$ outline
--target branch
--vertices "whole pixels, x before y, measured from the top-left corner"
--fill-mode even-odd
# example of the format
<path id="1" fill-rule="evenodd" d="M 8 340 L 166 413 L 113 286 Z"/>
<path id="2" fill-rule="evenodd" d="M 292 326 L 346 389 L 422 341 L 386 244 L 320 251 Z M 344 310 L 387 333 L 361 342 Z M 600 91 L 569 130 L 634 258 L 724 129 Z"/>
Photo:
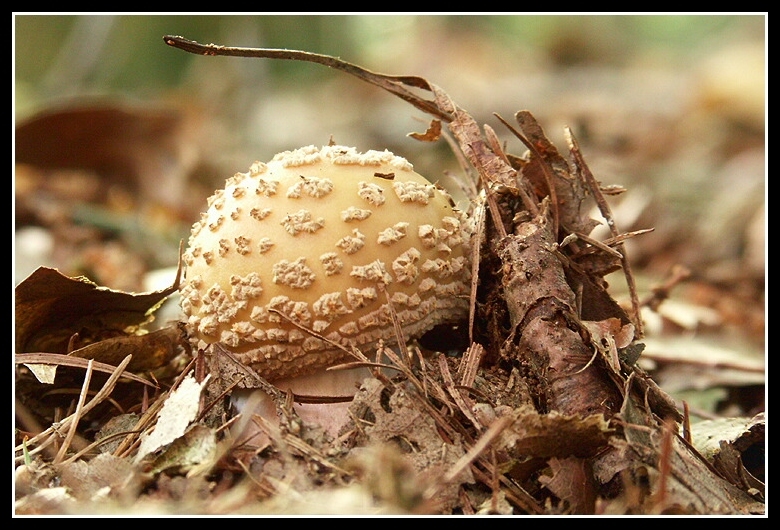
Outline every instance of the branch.
<path id="1" fill-rule="evenodd" d="M 393 76 L 375 73 L 353 64 L 334 57 L 302 51 L 259 48 L 233 47 L 211 44 L 200 44 L 194 41 L 178 36 L 165 35 L 163 39 L 167 45 L 190 53 L 208 56 L 222 56 L 277 59 L 310 62 L 326 66 L 347 73 L 396 95 L 421 110 L 448 122 L 452 121 L 452 116 L 440 109 L 434 101 L 424 99 L 408 91 L 405 87 L 417 88 L 432 92 L 431 85 L 423 78 L 415 76 Z"/>

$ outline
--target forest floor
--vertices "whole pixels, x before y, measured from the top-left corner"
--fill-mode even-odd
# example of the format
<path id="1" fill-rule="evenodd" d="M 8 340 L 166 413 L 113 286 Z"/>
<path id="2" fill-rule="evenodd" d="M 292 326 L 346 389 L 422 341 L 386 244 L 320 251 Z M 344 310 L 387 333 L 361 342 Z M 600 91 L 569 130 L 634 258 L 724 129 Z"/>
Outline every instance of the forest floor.
<path id="1" fill-rule="evenodd" d="M 670 76 L 637 71 L 617 79 L 598 71 L 537 74 L 539 91 L 522 99 L 494 84 L 495 98 L 482 97 L 476 83 L 451 88 L 431 75 L 414 86 L 413 102 L 427 101 L 417 132 L 438 120 L 444 131 L 406 149 L 411 140 L 367 122 L 356 135 L 405 156 L 447 185 L 468 180 L 484 192 L 463 203 L 482 212 L 472 339 L 451 340 L 451 330 L 435 330 L 419 341 L 420 365 L 392 357 L 393 378 L 380 371 L 366 378 L 349 407 L 352 421 L 333 436 L 320 426 L 297 420 L 290 403 L 279 402 L 279 424 L 221 409 L 222 396 L 207 392 L 203 352 L 193 351 L 180 329 L 176 279 L 180 247 L 212 192 L 241 167 L 230 167 L 203 131 L 225 129 L 224 119 L 192 106 L 131 104 L 116 100 L 52 106 L 17 125 L 15 180 L 15 514 L 60 514 L 264 514 L 763 514 L 765 498 L 765 247 L 765 125 L 762 102 L 726 90 L 718 72 L 753 59 L 750 50 L 730 50 L 686 79 Z M 298 109 L 298 115 L 318 115 L 318 122 L 343 121 L 341 101 L 317 111 L 341 91 L 352 90 L 354 112 L 397 116 L 397 101 L 373 75 L 358 76 L 363 84 L 342 73 Z M 516 271 L 552 254 L 560 276 L 535 275 L 533 288 L 520 287 Z M 562 361 L 587 352 L 564 393 L 550 373 L 560 369 L 553 351 L 562 350 Z M 553 112 L 534 113 L 533 102 L 544 94 L 560 101 Z M 465 110 L 453 106 L 450 94 L 481 103 Z M 247 423 L 253 423 L 266 436 L 246 437 Z M 564 123 L 577 135 L 567 144 Z M 504 123 L 491 113 L 508 108 Z M 574 334 L 554 335 L 561 323 Z"/>

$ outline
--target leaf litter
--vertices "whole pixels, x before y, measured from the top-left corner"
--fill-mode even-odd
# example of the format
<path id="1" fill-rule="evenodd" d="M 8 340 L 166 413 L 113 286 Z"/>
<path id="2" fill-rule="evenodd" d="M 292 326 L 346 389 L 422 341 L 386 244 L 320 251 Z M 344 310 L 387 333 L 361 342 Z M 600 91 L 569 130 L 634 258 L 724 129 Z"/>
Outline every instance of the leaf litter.
<path id="1" fill-rule="evenodd" d="M 321 427 L 295 417 L 291 393 L 274 392 L 280 423 L 237 414 L 225 396 L 246 377 L 258 377 L 224 359 L 211 374 L 202 352 L 191 352 L 175 323 L 150 332 L 146 329 L 159 305 L 177 289 L 178 273 L 172 288 L 140 295 L 101 288 L 82 278 L 68 278 L 51 269 L 40 268 L 16 287 L 16 514 L 90 513 L 311 514 L 763 514 L 764 476 L 754 458 L 764 434 L 764 415 L 735 421 L 727 441 L 691 432 L 688 414 L 642 369 L 643 311 L 624 242 L 645 232 L 620 232 L 605 196 L 626 191 L 601 186 L 590 171 L 571 131 L 567 130 L 568 152 L 561 155 L 530 111 L 516 112 L 517 128 L 498 117 L 527 150 L 519 156 L 506 152 L 490 126 L 481 127 L 440 88 L 419 77 L 381 75 L 332 57 L 288 50 L 264 50 L 203 45 L 178 37 L 165 37 L 166 44 L 192 53 L 310 61 L 339 70 L 388 91 L 433 117 L 428 131 L 409 135 L 425 143 L 445 138 L 462 164 L 475 218 L 480 219 L 468 333 L 455 355 L 440 352 L 435 340 L 409 346 L 420 355 L 390 353 L 390 370 L 377 370 L 361 386 L 349 406 L 351 421 L 334 437 Z M 620 270 L 629 294 L 625 306 L 612 297 L 605 276 Z M 600 222 L 589 217 L 599 211 L 611 236 L 598 241 L 589 236 Z M 251 422 L 265 434 L 264 442 L 240 436 Z M 58 367 L 41 382 L 39 366 Z M 375 353 L 362 352 L 365 363 Z"/>

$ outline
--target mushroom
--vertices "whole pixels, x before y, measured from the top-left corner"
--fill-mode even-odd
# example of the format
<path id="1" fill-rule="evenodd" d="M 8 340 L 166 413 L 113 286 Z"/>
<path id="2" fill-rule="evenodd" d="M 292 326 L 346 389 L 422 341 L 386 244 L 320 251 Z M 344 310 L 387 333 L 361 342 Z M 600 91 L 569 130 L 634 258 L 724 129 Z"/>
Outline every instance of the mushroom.
<path id="1" fill-rule="evenodd" d="M 369 356 L 380 340 L 392 345 L 398 337 L 393 322 L 394 313 L 407 340 L 417 338 L 437 324 L 456 321 L 468 314 L 471 271 L 469 257 L 471 227 L 465 214 L 456 208 L 449 194 L 414 171 L 411 163 L 387 150 L 359 153 L 355 148 L 331 145 L 322 147 L 310 146 L 277 154 L 269 163 L 255 162 L 246 173 L 237 173 L 208 199 L 208 209 L 194 225 L 183 258 L 186 268 L 180 294 L 187 333 L 193 345 L 201 349 L 217 341 L 268 381 L 291 380 L 355 358 L 347 352 L 354 346 Z"/>

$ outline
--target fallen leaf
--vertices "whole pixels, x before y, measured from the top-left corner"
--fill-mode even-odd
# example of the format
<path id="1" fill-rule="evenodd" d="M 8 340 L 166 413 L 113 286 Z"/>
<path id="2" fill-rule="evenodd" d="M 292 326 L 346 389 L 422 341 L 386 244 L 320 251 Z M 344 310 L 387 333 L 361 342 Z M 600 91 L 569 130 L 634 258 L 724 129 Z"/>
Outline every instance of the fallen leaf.
<path id="1" fill-rule="evenodd" d="M 77 461 L 60 466 L 60 479 L 63 486 L 67 487 L 69 492 L 80 501 L 91 501 L 98 497 L 101 501 L 106 497 L 116 498 L 128 494 L 139 487 L 139 476 L 129 459 L 117 457 L 104 453 L 88 461 Z"/>
<path id="2" fill-rule="evenodd" d="M 166 298 L 177 290 L 179 279 L 178 274 L 170 288 L 149 293 L 133 294 L 101 287 L 83 277 L 71 278 L 63 275 L 55 269 L 40 267 L 17 286 L 15 292 L 16 353 L 40 352 L 67 353 L 72 336 L 77 335 L 83 340 L 92 342 L 108 337 L 127 334 L 127 329 L 139 326 L 147 322 L 154 311 Z"/>
<path id="3" fill-rule="evenodd" d="M 187 428 L 197 415 L 199 407 L 200 395 L 205 383 L 198 384 L 192 376 L 188 376 L 182 380 L 179 387 L 169 395 L 158 415 L 155 430 L 150 434 L 143 434 L 136 458 L 136 462 L 141 460 L 147 455 L 172 442 L 184 434 Z"/>
<path id="4" fill-rule="evenodd" d="M 128 355 L 134 355 L 127 369 L 131 371 L 142 371 L 153 370 L 164 365 L 176 355 L 180 337 L 179 327 L 173 325 L 146 334 L 111 337 L 70 352 L 68 356 L 94 360 L 113 365 L 117 365 Z"/>
<path id="5" fill-rule="evenodd" d="M 150 472 L 157 473 L 173 469 L 191 476 L 207 470 L 214 464 L 217 453 L 217 442 L 215 433 L 212 429 L 203 425 L 195 425 L 182 436 L 175 439 L 154 461 L 151 466 Z"/>
<path id="6" fill-rule="evenodd" d="M 31 363 L 25 363 L 25 365 L 33 374 L 39 382 L 46 384 L 53 384 L 56 377 L 57 366 L 55 365 Z"/>
<path id="7" fill-rule="evenodd" d="M 540 414 L 530 407 L 522 407 L 511 412 L 512 424 L 502 433 L 501 446 L 511 453 L 519 456 L 530 455 L 537 457 L 552 457 L 565 458 L 570 456 L 585 457 L 594 455 L 605 447 L 614 431 L 600 414 L 587 417 L 566 416 L 554 411 L 547 414 Z"/>
<path id="8" fill-rule="evenodd" d="M 550 460 L 550 467 L 553 474 L 552 477 L 540 476 L 539 481 L 559 498 L 567 504 L 566 512 L 576 514 L 593 513 L 595 502 L 594 490 L 589 468 L 587 461 L 574 457 L 562 459 L 554 458 Z"/>

